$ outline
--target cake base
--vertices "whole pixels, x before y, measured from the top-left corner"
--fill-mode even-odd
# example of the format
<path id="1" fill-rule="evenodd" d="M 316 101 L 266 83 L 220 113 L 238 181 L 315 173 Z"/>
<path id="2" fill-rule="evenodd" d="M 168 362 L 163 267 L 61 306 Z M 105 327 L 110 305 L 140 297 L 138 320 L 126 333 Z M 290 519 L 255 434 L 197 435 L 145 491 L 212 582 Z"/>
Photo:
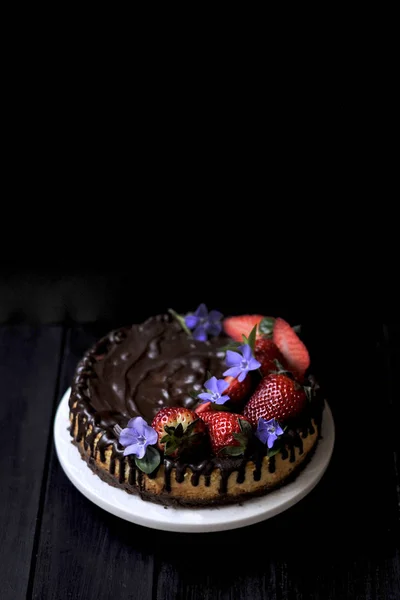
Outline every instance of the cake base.
<path id="1" fill-rule="evenodd" d="M 135 495 L 127 494 L 125 490 L 113 487 L 95 475 L 82 458 L 79 451 L 71 442 L 68 401 L 71 390 L 67 390 L 58 409 L 54 426 L 54 433 L 56 449 L 61 464 L 67 476 L 79 491 L 94 503 L 112 514 L 131 522 L 156 529 L 183 532 L 202 532 L 219 531 L 243 527 L 272 517 L 282 512 L 299 501 L 313 489 L 320 479 L 328 466 L 334 446 L 334 424 L 329 406 L 325 404 L 321 433 L 322 437 L 319 441 L 311 459 L 292 481 L 258 498 L 253 498 L 230 505 L 203 508 L 199 507 L 193 508 L 174 506 L 165 507 L 161 504 L 146 501 Z"/>

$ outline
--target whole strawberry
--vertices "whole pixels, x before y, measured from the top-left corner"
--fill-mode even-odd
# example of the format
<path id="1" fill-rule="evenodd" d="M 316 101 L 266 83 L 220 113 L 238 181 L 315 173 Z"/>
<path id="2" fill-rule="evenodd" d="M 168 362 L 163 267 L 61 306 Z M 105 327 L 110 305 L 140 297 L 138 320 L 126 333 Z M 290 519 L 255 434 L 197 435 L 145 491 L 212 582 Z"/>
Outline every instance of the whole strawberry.
<path id="1" fill-rule="evenodd" d="M 206 430 L 205 424 L 194 411 L 181 407 L 165 407 L 158 412 L 154 418 L 151 425 L 158 435 L 158 440 L 157 445 L 165 454 L 171 457 L 175 457 L 191 447 L 199 444 L 203 441 Z"/>
<path id="2" fill-rule="evenodd" d="M 251 375 L 249 373 L 242 382 L 239 382 L 238 379 L 227 375 L 224 379 L 230 386 L 223 392 L 223 395 L 228 395 L 231 402 L 236 403 L 240 402 L 249 395 L 252 385 Z"/>
<path id="3" fill-rule="evenodd" d="M 227 412 L 217 411 L 202 412 L 199 416 L 207 426 L 214 454 L 224 454 L 234 456 L 244 455 L 249 439 L 252 434 L 252 429 L 248 419 L 242 415 Z"/>
<path id="4" fill-rule="evenodd" d="M 289 419 L 298 415 L 303 409 L 307 402 L 307 397 L 304 388 L 288 376 L 284 374 L 271 374 L 263 378 L 256 390 L 244 409 L 244 414 L 249 420 L 253 426 L 257 426 L 259 418 L 269 420 L 273 418 L 282 423 Z"/>
<path id="5" fill-rule="evenodd" d="M 256 338 L 254 353 L 255 357 L 261 364 L 260 370 L 261 370 L 263 377 L 277 370 L 276 359 L 281 365 L 285 366 L 285 360 L 281 352 L 272 339 L 265 337 Z"/>

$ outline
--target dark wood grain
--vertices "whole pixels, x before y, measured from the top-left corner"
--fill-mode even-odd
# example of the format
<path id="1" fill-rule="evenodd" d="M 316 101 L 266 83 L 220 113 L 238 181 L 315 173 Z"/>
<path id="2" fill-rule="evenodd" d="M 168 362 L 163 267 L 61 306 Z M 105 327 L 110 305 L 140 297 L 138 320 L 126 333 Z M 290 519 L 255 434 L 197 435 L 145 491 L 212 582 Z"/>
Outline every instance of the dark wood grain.
<path id="1" fill-rule="evenodd" d="M 46 455 L 52 424 L 52 418 L 62 339 L 62 326 L 33 327 L 25 326 L 1 326 L 0 331 L 0 388 L 1 392 L 0 413 L 1 446 L 0 457 L 0 597 L 4 600 L 19 600 L 25 598 L 27 592 L 31 562 L 34 563 L 35 537 L 36 525 L 41 513 L 41 492 L 42 482 L 46 475 Z"/>
<path id="2" fill-rule="evenodd" d="M 156 556 L 157 599 L 184 598 L 302 599 L 315 598 L 323 600 L 355 599 L 370 600 L 394 600 L 400 597 L 398 508 L 394 462 L 394 449 L 398 439 L 395 422 L 391 423 L 389 380 L 386 346 L 379 329 L 360 340 L 359 354 L 341 356 L 339 339 L 328 347 L 321 338 L 319 348 L 324 358 L 319 367 L 319 375 L 325 386 L 336 424 L 336 443 L 333 458 L 327 472 L 317 487 L 299 504 L 271 520 L 241 530 L 194 536 L 165 534 L 165 542 L 158 544 Z M 341 377 L 337 372 L 337 356 L 341 357 Z M 201 565 L 200 572 L 193 565 Z"/>
<path id="3" fill-rule="evenodd" d="M 33 589 L 33 598 L 39 600 L 61 600 L 68 598 L 75 600 L 87 600 L 108 598 L 151 600 L 153 580 L 153 548 L 149 541 L 150 537 L 146 529 L 125 522 L 99 509 L 77 491 L 64 474 L 52 446 L 43 515 L 40 531 L 40 540 Z M 62 366 L 61 391 L 65 391 L 70 384 L 75 366 L 84 351 L 103 332 L 96 329 L 96 333 L 78 328 L 69 332 Z"/>
<path id="4" fill-rule="evenodd" d="M 75 365 L 87 347 L 107 330 L 107 326 L 71 328 L 64 341 L 61 368 L 59 364 L 61 333 L 53 328 L 35 331 L 22 329 L 17 342 L 5 329 L 0 336 L 1 386 L 10 391 L 0 405 L 1 424 L 12 423 L 7 439 L 10 450 L 0 463 L 7 482 L 1 502 L 2 577 L 11 577 L 13 588 L 2 586 L 0 598 L 20 600 L 29 585 L 28 597 L 37 600 L 110 600 L 201 600 L 400 600 L 399 461 L 399 403 L 396 380 L 400 365 L 400 339 L 398 327 L 373 328 L 360 337 L 359 331 L 354 337 L 357 341 L 352 352 L 343 352 L 343 342 L 339 335 L 327 336 L 326 329 L 317 323 L 308 340 L 320 381 L 324 387 L 335 418 L 336 442 L 332 461 L 321 482 L 303 501 L 277 517 L 247 528 L 217 533 L 189 535 L 151 530 L 120 520 L 95 506 L 78 492 L 63 473 L 51 442 L 46 446 L 56 403 L 70 383 Z M 43 432 L 43 444 L 32 453 L 32 439 L 40 426 Z M 53 402 L 59 367 L 61 369 L 59 393 Z M 33 468 L 32 474 L 24 468 L 23 455 Z M 20 475 L 14 480 L 12 465 Z M 29 564 L 32 568 L 28 583 Z"/>

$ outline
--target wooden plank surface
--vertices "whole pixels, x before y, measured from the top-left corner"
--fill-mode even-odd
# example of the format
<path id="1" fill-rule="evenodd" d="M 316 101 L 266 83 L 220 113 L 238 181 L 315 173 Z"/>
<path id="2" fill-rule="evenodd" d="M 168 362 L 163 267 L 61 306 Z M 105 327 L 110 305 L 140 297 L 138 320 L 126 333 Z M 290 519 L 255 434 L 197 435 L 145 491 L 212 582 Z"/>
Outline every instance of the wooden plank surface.
<path id="1" fill-rule="evenodd" d="M 0 597 L 4 600 L 19 600 L 25 598 L 27 593 L 31 563 L 35 562 L 36 529 L 41 513 L 41 492 L 43 479 L 46 475 L 46 456 L 51 427 L 62 339 L 62 326 L 35 327 L 23 326 L 0 326 L 0 419 L 1 441 L 0 464 Z"/>
<path id="2" fill-rule="evenodd" d="M 121 520 L 107 513 L 94 505 L 75 489 L 63 472 L 52 446 L 45 500 L 36 568 L 33 585 L 33 598 L 39 600 L 61 600 L 69 598 L 76 600 L 88 600 L 117 598 L 121 600 L 136 598 L 144 600 L 152 600 L 153 566 L 153 547 L 149 542 L 148 530 Z M 96 334 L 78 327 L 69 332 L 63 359 L 60 398 L 70 384 L 75 366 L 85 350 L 102 332 L 96 330 Z"/>
<path id="3" fill-rule="evenodd" d="M 319 367 L 319 374 L 325 386 L 336 424 L 336 443 L 332 461 L 321 482 L 302 502 L 273 519 L 241 530 L 195 536 L 170 534 L 157 547 L 155 569 L 157 600 L 178 598 L 289 599 L 295 600 L 313 598 L 324 600 L 394 600 L 400 597 L 398 511 L 393 453 L 396 437 L 391 419 L 387 364 L 387 348 L 379 344 L 382 332 L 376 331 L 360 341 L 360 352 L 341 356 L 339 338 L 328 346 L 321 339 L 318 344 L 323 358 Z M 338 377 L 338 355 L 341 362 L 341 373 Z"/>
<path id="4" fill-rule="evenodd" d="M 1 389 L 15 390 L 0 405 L 1 424 L 14 423 L 7 437 L 9 453 L 1 458 L 2 473 L 6 475 L 6 497 L 2 501 L 2 580 L 18 570 L 19 581 L 14 580 L 13 588 L 2 586 L 1 598 L 20 600 L 28 585 L 29 563 L 32 567 L 27 598 L 38 600 L 108 600 L 112 598 L 136 600 L 309 600 L 396 600 L 400 599 L 399 526 L 398 434 L 398 401 L 395 384 L 400 345 L 396 331 L 375 330 L 358 341 L 359 352 L 341 353 L 343 345 L 339 335 L 329 339 L 323 331 L 309 342 L 318 350 L 316 365 L 334 415 L 336 430 L 336 444 L 331 464 L 321 482 L 303 501 L 275 518 L 247 528 L 218 533 L 189 535 L 151 530 L 125 522 L 101 510 L 81 495 L 63 474 L 51 443 L 47 462 L 45 445 L 31 453 L 33 435 L 41 425 L 49 434 L 54 409 L 44 399 L 56 386 L 61 335 L 52 328 L 33 337 L 26 331 L 14 346 L 9 333 L 1 333 Z M 105 331 L 74 327 L 65 338 L 58 400 L 69 385 L 76 364 L 86 348 Z M 32 410 L 41 403 L 47 407 L 47 424 Z M 33 468 L 32 475 L 23 468 L 21 446 Z M 14 487 L 12 474 L 14 463 L 20 475 Z M 17 550 L 17 558 L 8 551 L 10 547 Z M 13 520 L 8 525 L 7 509 Z M 33 406 L 26 398 L 35 398 Z"/>

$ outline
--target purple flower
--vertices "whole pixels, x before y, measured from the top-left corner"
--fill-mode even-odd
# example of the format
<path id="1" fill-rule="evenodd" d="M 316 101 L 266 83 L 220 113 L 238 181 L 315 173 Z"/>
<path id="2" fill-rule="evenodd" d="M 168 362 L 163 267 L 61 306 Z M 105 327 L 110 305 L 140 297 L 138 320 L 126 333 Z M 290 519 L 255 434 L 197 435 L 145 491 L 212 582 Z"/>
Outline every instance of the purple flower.
<path id="1" fill-rule="evenodd" d="M 230 397 L 227 395 L 222 396 L 223 392 L 229 387 L 229 383 L 222 379 L 218 380 L 214 375 L 204 384 L 204 386 L 208 393 L 202 393 L 197 396 L 204 402 L 210 401 L 220 405 L 225 403 Z"/>
<path id="2" fill-rule="evenodd" d="M 261 417 L 258 422 L 257 429 L 255 435 L 262 443 L 266 444 L 270 450 L 273 446 L 277 438 L 284 433 L 281 427 L 278 422 L 273 418 L 267 421 Z"/>
<path id="3" fill-rule="evenodd" d="M 245 344 L 238 347 L 239 352 L 235 352 L 227 349 L 226 356 L 226 363 L 230 368 L 222 374 L 225 376 L 231 376 L 238 379 L 241 383 L 245 378 L 248 372 L 257 369 L 262 365 L 253 356 L 251 348 L 249 345 Z"/>
<path id="4" fill-rule="evenodd" d="M 221 332 L 222 326 L 220 322 L 223 316 L 219 311 L 213 310 L 208 313 L 207 306 L 201 303 L 194 313 L 186 316 L 185 319 L 185 323 L 189 330 L 193 330 L 193 338 L 200 341 L 206 341 L 208 335 L 215 336 Z"/>
<path id="5" fill-rule="evenodd" d="M 132 454 L 136 455 L 137 459 L 142 459 L 145 455 L 147 446 L 155 444 L 157 442 L 158 438 L 157 432 L 151 427 L 150 427 L 142 417 L 138 416 L 139 417 L 131 418 L 126 427 L 120 432 L 119 443 L 123 446 L 125 446 L 124 455 L 125 456 Z"/>

